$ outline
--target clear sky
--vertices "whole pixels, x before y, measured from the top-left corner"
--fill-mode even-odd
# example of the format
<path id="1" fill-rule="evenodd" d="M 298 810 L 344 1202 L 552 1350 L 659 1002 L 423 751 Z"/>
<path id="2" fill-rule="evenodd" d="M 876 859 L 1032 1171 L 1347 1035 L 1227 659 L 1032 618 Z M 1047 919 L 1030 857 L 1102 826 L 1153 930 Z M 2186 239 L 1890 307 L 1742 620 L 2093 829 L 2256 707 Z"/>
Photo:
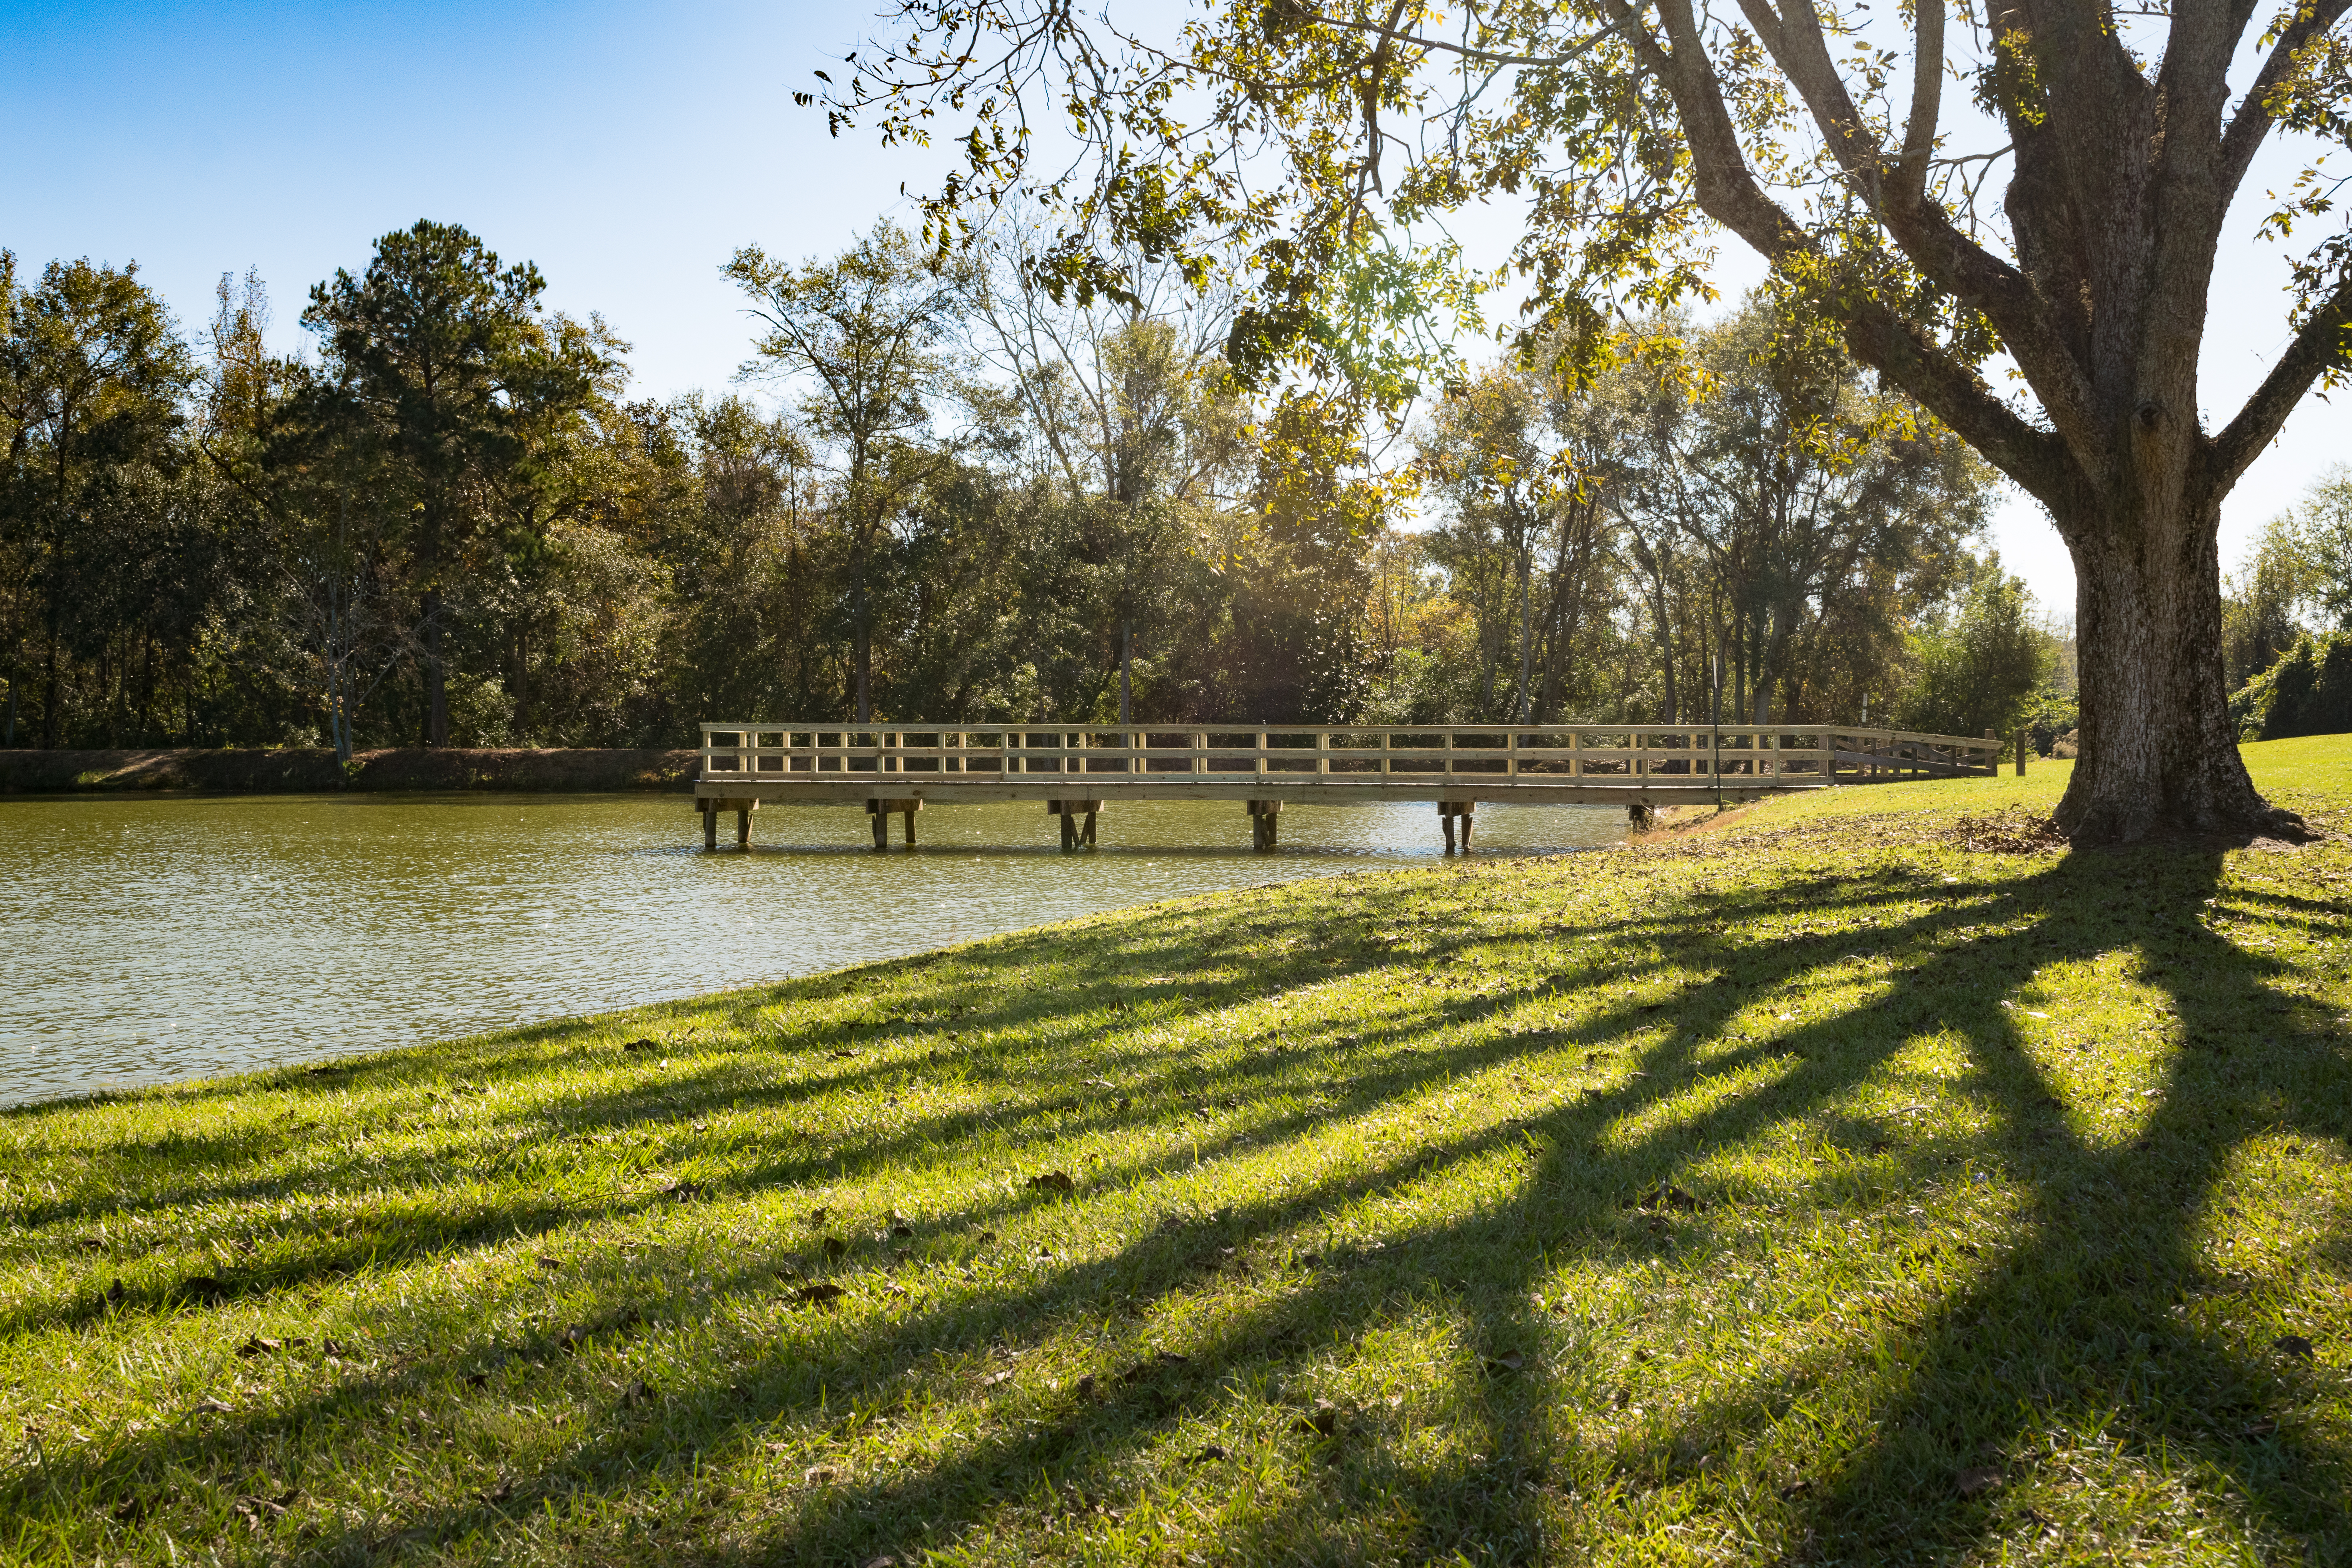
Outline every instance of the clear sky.
<path id="1" fill-rule="evenodd" d="M 398 4 L 35 4 L 0 0 L 0 243 L 34 268 L 57 256 L 138 262 L 193 332 L 205 323 L 219 274 L 257 267 L 278 304 L 277 340 L 290 346 L 307 289 L 339 267 L 361 268 L 375 236 L 424 216 L 467 224 L 509 259 L 535 259 L 560 310 L 601 312 L 632 345 L 637 395 L 659 396 L 724 384 L 744 354 L 750 332 L 719 267 L 740 243 L 795 257 L 834 250 L 943 167 L 938 156 L 882 152 L 870 137 L 827 139 L 821 112 L 795 109 L 789 97 L 870 24 L 866 6 L 711 0 L 667 6 L 429 0 Z M 2204 376 L 2209 416 L 2226 418 L 2284 342 L 2282 261 L 2242 223 L 2225 249 Z M 2352 425 L 2343 408 L 2312 401 L 2242 483 L 2224 515 L 2224 557 L 2330 463 L 2352 457 Z M 2072 610 L 2073 579 L 2063 549 L 2036 508 L 2021 500 L 2002 510 L 1995 542 L 2052 610 Z M 1466 226 L 1474 248 L 1507 239 L 1493 220 Z"/>

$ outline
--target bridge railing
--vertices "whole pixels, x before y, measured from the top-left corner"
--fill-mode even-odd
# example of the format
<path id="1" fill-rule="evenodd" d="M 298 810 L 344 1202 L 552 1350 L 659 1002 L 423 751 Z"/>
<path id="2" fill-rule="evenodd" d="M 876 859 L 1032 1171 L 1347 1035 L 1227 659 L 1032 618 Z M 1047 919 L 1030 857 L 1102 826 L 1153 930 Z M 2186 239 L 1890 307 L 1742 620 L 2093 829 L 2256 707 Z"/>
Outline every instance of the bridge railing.
<path id="1" fill-rule="evenodd" d="M 807 724 L 738 721 L 702 724 L 702 779 L 707 783 L 734 780 L 787 788 L 795 783 L 1055 782 L 1111 776 L 1210 784 L 1381 780 L 1419 784 L 1484 784 L 1730 777 L 1772 780 L 1787 785 L 1835 783 L 1839 774 L 1978 773 L 1996 766 L 2001 743 L 1995 740 L 1843 727 L 1644 725 L 1234 726 L 1201 727 L 928 723 Z"/>

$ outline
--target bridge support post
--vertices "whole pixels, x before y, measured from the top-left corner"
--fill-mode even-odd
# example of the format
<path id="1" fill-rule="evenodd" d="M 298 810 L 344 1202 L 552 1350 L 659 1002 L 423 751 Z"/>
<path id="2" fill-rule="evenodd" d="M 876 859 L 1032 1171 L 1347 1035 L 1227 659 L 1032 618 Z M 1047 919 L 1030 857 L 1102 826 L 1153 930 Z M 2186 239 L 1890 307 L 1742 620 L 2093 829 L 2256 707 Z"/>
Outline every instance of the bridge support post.
<path id="1" fill-rule="evenodd" d="M 1467 854 L 1472 847 L 1475 826 L 1475 801 L 1448 801 L 1439 803 L 1437 809 L 1440 818 L 1447 854 L 1455 853 L 1455 826 L 1458 818 L 1460 829 L 1460 851 Z"/>
<path id="2" fill-rule="evenodd" d="M 1065 852 L 1074 852 L 1082 847 L 1093 847 L 1097 846 L 1097 816 L 1104 804 L 1100 799 L 1082 800 L 1059 799 L 1046 801 L 1047 813 L 1060 817 L 1061 847 Z"/>
<path id="3" fill-rule="evenodd" d="M 759 809 L 760 802 L 757 798 L 726 798 L 711 797 L 698 800 L 694 804 L 702 819 L 704 849 L 714 852 L 718 847 L 718 822 L 720 812 L 732 811 L 736 816 L 736 842 L 739 848 L 748 849 L 750 841 L 750 821 L 751 813 Z"/>
<path id="4" fill-rule="evenodd" d="M 915 815 L 924 806 L 920 797 L 900 797 L 896 798 L 869 798 L 866 803 L 866 810 L 871 816 L 874 847 L 877 852 L 887 850 L 888 844 L 888 818 L 893 814 L 901 815 L 904 823 L 903 840 L 910 847 L 917 843 Z"/>
<path id="5" fill-rule="evenodd" d="M 1283 802 L 1277 799 L 1250 800 L 1245 804 L 1252 821 L 1254 851 L 1269 852 L 1278 847 L 1278 822 Z"/>

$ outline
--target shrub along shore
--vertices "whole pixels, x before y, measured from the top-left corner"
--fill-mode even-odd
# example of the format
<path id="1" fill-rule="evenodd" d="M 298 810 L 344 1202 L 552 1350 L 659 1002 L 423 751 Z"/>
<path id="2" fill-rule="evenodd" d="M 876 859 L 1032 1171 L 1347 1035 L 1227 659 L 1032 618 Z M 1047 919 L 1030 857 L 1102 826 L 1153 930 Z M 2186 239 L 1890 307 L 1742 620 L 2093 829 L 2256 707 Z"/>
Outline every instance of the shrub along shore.
<path id="1" fill-rule="evenodd" d="M 2341 1561 L 2352 1554 L 2352 740 L 2250 746 L 2258 783 L 2334 835 L 2313 845 L 2063 853 L 2033 828 L 2067 772 L 1839 791 L 1768 803 L 1709 830 L 1578 856 L 1343 877 L 1150 906 L 779 984 L 341 1063 L 0 1114 L 0 1556 L 28 1562 L 808 1563 Z"/>
<path id="2" fill-rule="evenodd" d="M 699 769 L 698 751 L 610 748 L 502 749 L 416 747 L 361 751 L 346 767 L 330 749 L 0 750 L 0 794 L 148 792 L 256 795 L 330 793 L 341 790 L 387 792 L 497 791 L 600 793 L 689 790 Z"/>

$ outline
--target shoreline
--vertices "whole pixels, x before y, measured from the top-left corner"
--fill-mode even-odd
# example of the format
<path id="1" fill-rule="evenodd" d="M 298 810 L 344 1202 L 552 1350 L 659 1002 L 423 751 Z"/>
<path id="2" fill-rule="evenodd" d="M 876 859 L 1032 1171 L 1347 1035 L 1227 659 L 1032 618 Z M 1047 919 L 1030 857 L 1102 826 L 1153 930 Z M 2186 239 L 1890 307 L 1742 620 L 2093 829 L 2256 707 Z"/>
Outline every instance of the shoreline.
<path id="1" fill-rule="evenodd" d="M 330 749 L 214 749 L 0 750 L 0 795 L 308 795 L 342 792 L 378 793 L 516 792 L 529 793 L 688 793 L 698 776 L 699 752 L 693 749 L 562 748 L 380 748 L 356 752 L 347 771 Z"/>

